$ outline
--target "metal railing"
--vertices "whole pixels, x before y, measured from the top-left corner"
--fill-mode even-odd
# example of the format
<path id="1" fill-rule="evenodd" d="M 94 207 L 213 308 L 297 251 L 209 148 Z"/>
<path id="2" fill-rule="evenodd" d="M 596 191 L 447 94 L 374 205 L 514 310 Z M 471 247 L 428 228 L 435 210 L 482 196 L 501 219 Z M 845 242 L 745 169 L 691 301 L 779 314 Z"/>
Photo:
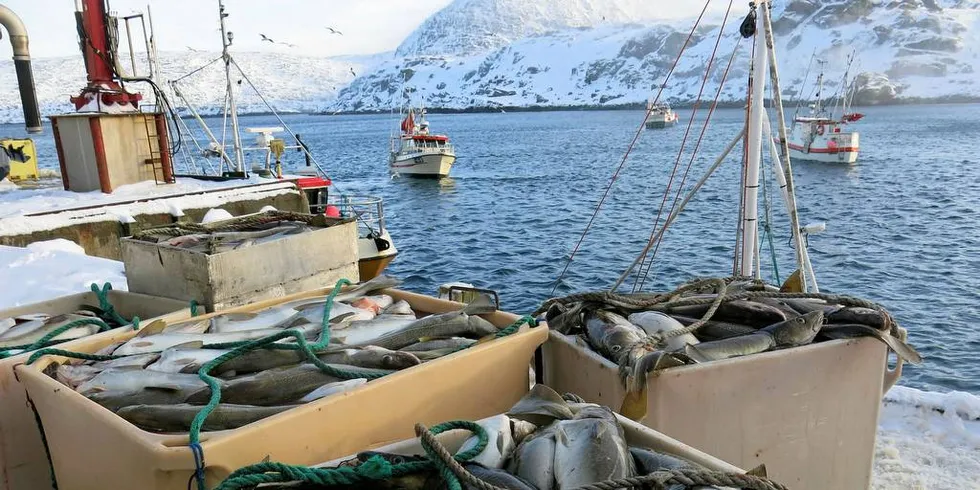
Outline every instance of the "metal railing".
<path id="1" fill-rule="evenodd" d="M 385 232 L 385 223 L 383 199 L 379 197 L 371 196 L 359 196 L 355 195 L 351 196 L 343 195 L 345 196 L 330 196 L 325 205 L 317 206 L 324 209 L 313 210 L 322 213 L 327 205 L 335 206 L 339 209 L 341 217 L 359 217 L 359 226 L 369 231 L 377 231 L 379 234 Z"/>

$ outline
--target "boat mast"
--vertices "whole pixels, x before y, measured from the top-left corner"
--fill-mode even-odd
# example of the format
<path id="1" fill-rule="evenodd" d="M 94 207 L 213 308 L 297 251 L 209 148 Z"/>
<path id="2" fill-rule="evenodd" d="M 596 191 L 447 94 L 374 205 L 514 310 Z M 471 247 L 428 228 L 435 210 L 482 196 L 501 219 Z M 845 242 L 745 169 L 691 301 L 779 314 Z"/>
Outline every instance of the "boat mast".
<path id="1" fill-rule="evenodd" d="M 817 85 L 816 100 L 814 104 L 813 111 L 814 115 L 822 115 L 823 111 L 822 100 L 822 94 L 824 74 L 824 67 L 827 62 L 825 60 L 817 59 L 820 70 L 817 80 Z"/>
<path id="2" fill-rule="evenodd" d="M 741 229 L 740 275 L 752 278 L 755 262 L 755 250 L 758 232 L 758 195 L 760 162 L 762 153 L 762 139 L 766 82 L 769 74 L 768 53 L 765 38 L 765 23 L 762 15 L 756 15 L 756 25 L 754 59 L 752 66 L 752 90 L 749 103 L 747 158 L 745 180 L 743 184 L 744 208 Z M 768 8 L 768 0 L 756 1 L 757 9 L 762 10 Z"/>
<path id="3" fill-rule="evenodd" d="M 231 74 L 231 65 L 232 61 L 228 49 L 232 43 L 233 39 L 233 33 L 226 30 L 225 19 L 228 15 L 225 11 L 223 0 L 218 0 L 220 25 L 222 37 L 222 58 L 225 64 L 226 80 L 226 85 L 233 135 L 233 139 L 236 168 L 236 172 L 244 172 L 244 159 L 239 131 L 236 105 L 233 90 L 233 86 Z"/>

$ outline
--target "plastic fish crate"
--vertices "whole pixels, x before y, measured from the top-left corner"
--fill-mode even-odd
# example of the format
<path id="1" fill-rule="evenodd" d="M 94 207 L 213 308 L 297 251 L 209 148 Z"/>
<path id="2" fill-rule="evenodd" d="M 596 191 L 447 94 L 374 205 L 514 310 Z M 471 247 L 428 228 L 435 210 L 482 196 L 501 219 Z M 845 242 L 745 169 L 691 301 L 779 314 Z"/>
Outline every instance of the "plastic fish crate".
<path id="1" fill-rule="evenodd" d="M 700 364 L 670 368 L 650 377 L 647 382 L 647 415 L 641 422 L 646 426 L 746 469 L 765 463 L 769 477 L 795 490 L 857 489 L 870 487 L 877 422 L 883 393 L 896 382 L 901 373 L 901 362 L 892 372 L 886 368 L 887 347 L 872 337 L 822 342 L 804 346 Z M 560 393 L 573 391 L 589 401 L 619 409 L 626 393 L 617 365 L 565 335 L 553 331 L 543 349 L 543 381 Z"/>
<path id="2" fill-rule="evenodd" d="M 28 404 L 25 388 L 15 377 L 14 367 L 25 362 L 31 353 L 25 353 L 5 359 L 0 359 L 0 490 L 33 490 L 51 488 L 50 469 L 33 413 Z M 187 302 L 113 290 L 108 292 L 108 299 L 120 315 L 127 318 L 139 315 L 144 326 L 157 319 L 174 322 L 190 318 L 190 313 Z M 65 296 L 50 300 L 0 311 L 0 319 L 31 313 L 63 314 L 78 310 L 83 305 L 99 305 L 96 293 L 89 292 Z M 107 344 L 133 335 L 133 328 L 126 326 L 81 339 L 60 344 L 59 348 L 71 350 L 96 342 Z"/>
<path id="3" fill-rule="evenodd" d="M 628 445 L 641 447 L 682 458 L 702 466 L 709 470 L 731 473 L 746 473 L 740 468 L 642 425 L 617 414 L 617 418 L 623 429 Z M 401 441 L 386 445 L 363 447 L 361 451 L 371 450 L 404 455 L 425 455 L 418 438 Z M 468 431 L 455 430 L 436 435 L 437 439 L 452 453 L 456 453 L 471 435 Z M 338 466 L 341 462 L 356 457 L 355 453 L 315 466 L 325 468 Z M 404 425 L 414 427 L 415 420 L 398 414 L 392 414 Z"/>
<path id="4" fill-rule="evenodd" d="M 357 223 L 352 220 L 328 220 L 328 226 L 288 236 L 272 241 L 215 254 L 210 254 L 129 238 L 120 239 L 120 243 L 127 281 L 130 291 L 185 300 L 196 300 L 209 312 L 247 304 L 264 299 L 279 297 L 333 284 L 340 278 L 358 281 L 358 262 Z"/>
<path id="5" fill-rule="evenodd" d="M 265 458 L 289 464 L 311 465 L 336 458 L 375 444 L 401 440 L 414 435 L 413 427 L 402 420 L 431 424 L 450 419 L 479 419 L 508 410 L 529 390 L 529 366 L 537 349 L 549 338 L 546 325 L 534 328 L 524 327 L 519 332 L 374 380 L 348 393 L 336 395 L 312 402 L 233 430 L 201 433 L 201 442 L 206 463 L 205 473 L 209 489 L 215 486 L 237 468 L 260 462 Z M 60 490 L 102 490 L 108 488 L 151 490 L 185 490 L 196 468 L 187 435 L 164 435 L 145 432 L 41 372 L 45 367 L 61 358 L 48 356 L 31 365 L 16 368 L 40 414 Z M 385 294 L 408 301 L 417 312 L 440 313 L 462 309 L 462 304 L 396 290 L 385 290 Z M 510 325 L 520 317 L 503 311 L 482 316 L 498 327 Z M 282 303 L 303 297 L 328 294 L 328 288 L 278 299 Z M 254 311 L 278 302 L 270 300 L 230 311 Z M 83 350 L 93 351 L 108 343 L 92 341 Z"/>

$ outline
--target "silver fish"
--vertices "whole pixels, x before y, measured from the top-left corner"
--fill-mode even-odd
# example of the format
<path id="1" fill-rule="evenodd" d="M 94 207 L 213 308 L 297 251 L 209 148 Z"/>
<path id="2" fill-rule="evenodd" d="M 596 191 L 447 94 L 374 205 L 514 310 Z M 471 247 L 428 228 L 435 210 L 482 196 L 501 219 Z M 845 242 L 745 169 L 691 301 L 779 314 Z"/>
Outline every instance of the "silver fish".
<path id="1" fill-rule="evenodd" d="M 229 380 L 222 390 L 221 400 L 228 403 L 266 406 L 287 404 L 294 402 L 321 386 L 331 383 L 335 383 L 344 380 L 325 374 L 314 365 L 308 363 L 293 367 L 276 368 Z M 187 400 L 191 403 L 207 402 L 207 394 L 200 394 Z"/>
<path id="2" fill-rule="evenodd" d="M 395 351 L 375 346 L 366 346 L 362 348 L 330 349 L 316 355 L 320 360 L 332 364 L 341 364 L 366 368 L 393 370 L 402 370 L 422 363 L 413 353 L 407 352 Z"/>
<path id="3" fill-rule="evenodd" d="M 555 472 L 556 430 L 557 422 L 551 425 L 540 429 L 522 441 L 515 450 L 515 454 L 508 467 L 509 472 L 532 484 L 539 490 L 552 490 L 556 489 Z"/>
<path id="4" fill-rule="evenodd" d="M 91 318 L 90 317 L 72 314 L 65 314 L 43 319 L 33 320 L 13 326 L 0 336 L 0 348 L 31 344 L 57 329 L 74 321 Z M 83 325 L 67 330 L 50 340 L 64 340 L 80 338 L 96 333 L 99 329 L 99 325 Z"/>
<path id="5" fill-rule="evenodd" d="M 635 475 L 635 466 L 627 445 L 622 428 L 608 408 L 596 406 L 594 410 L 581 410 L 573 420 L 558 421 L 556 429 L 555 467 L 555 478 L 559 488 L 576 488 L 602 481 L 631 477 Z"/>
<path id="6" fill-rule="evenodd" d="M 118 359 L 91 363 L 73 364 L 65 364 L 59 365 L 56 371 L 56 379 L 70 387 L 74 388 L 91 379 L 100 373 L 106 370 L 116 368 L 135 368 L 142 369 L 157 359 L 157 354 L 145 354 L 143 355 L 129 356 Z"/>
<path id="7" fill-rule="evenodd" d="M 192 421 L 202 409 L 201 405 L 179 404 L 172 405 L 135 405 L 124 407 L 118 410 L 117 414 L 131 423 L 145 430 L 157 432 L 184 432 L 188 431 Z M 202 430 L 211 431 L 235 429 L 290 409 L 295 406 L 275 406 L 265 407 L 220 403 L 205 420 Z"/>
<path id="8" fill-rule="evenodd" d="M 383 310 L 381 313 L 391 315 L 410 315 L 414 317 L 415 313 L 411 306 L 407 301 L 403 300 L 399 300 Z"/>
<path id="9" fill-rule="evenodd" d="M 195 373 L 205 364 L 230 351 L 221 349 L 200 349 L 200 345 L 194 346 L 190 344 L 186 346 L 177 346 L 166 349 L 159 354 L 159 358 L 152 364 L 145 367 L 148 370 L 171 373 Z"/>
<path id="10" fill-rule="evenodd" d="M 652 311 L 645 311 L 632 314 L 628 317 L 628 321 L 644 330 L 647 335 L 651 335 L 660 334 L 685 328 L 682 323 L 668 315 L 660 312 Z M 679 349 L 686 345 L 699 343 L 698 339 L 691 333 L 666 338 L 666 349 L 673 350 Z"/>
<path id="11" fill-rule="evenodd" d="M 485 297 L 480 297 L 472 303 L 466 306 L 463 310 L 424 317 L 395 331 L 383 335 L 369 341 L 360 342 L 360 345 L 369 344 L 396 350 L 418 342 L 422 339 L 429 338 L 461 336 L 467 335 L 471 336 L 482 337 L 498 332 L 497 328 L 486 320 L 476 315 L 495 311 L 495 307 Z"/>
<path id="12" fill-rule="evenodd" d="M 367 320 L 354 320 L 350 322 L 342 329 L 334 329 L 337 335 L 343 337 L 345 343 L 353 345 L 365 343 L 381 336 L 398 330 L 411 324 L 416 321 L 414 317 L 409 317 L 402 315 L 381 315 Z"/>
<path id="13" fill-rule="evenodd" d="M 340 393 L 347 393 L 364 384 L 369 380 L 362 378 L 353 379 L 326 384 L 315 389 L 298 400 L 301 403 L 307 403 Z"/>
<path id="14" fill-rule="evenodd" d="M 361 283 L 339 294 L 335 298 L 335 302 L 347 302 L 380 290 L 397 287 L 402 281 L 385 275 L 380 275 L 366 282 Z"/>
<path id="15" fill-rule="evenodd" d="M 512 426 L 509 418 L 505 415 L 498 415 L 481 421 L 477 423 L 487 432 L 488 442 L 484 450 L 471 461 L 489 468 L 499 469 L 504 467 L 504 463 L 512 454 L 516 446 L 512 433 Z M 464 452 L 475 447 L 480 439 L 473 435 L 460 447 L 459 452 Z"/>
<path id="16" fill-rule="evenodd" d="M 145 336 L 138 336 L 131 339 L 114 351 L 114 355 L 127 355 L 159 352 L 175 346 L 198 342 L 207 345 L 252 340 L 262 338 L 282 332 L 282 329 L 258 329 L 231 333 L 199 334 L 171 333 L 150 334 Z M 320 324 L 307 323 L 296 327 L 291 327 L 303 332 L 308 340 L 317 337 L 321 329 Z M 290 337 L 282 340 L 288 342 L 295 340 Z"/>
<path id="17" fill-rule="evenodd" d="M 684 348 L 684 353 L 698 362 L 705 362 L 717 360 L 763 352 L 775 348 L 792 347 L 810 343 L 821 329 L 824 317 L 823 311 L 817 310 L 794 318 L 771 325 L 751 334 L 719 340 L 701 343 L 695 346 L 689 345 Z"/>
<path id="18" fill-rule="evenodd" d="M 642 349 L 632 348 L 647 337 L 644 331 L 621 316 L 611 312 L 601 311 L 589 312 L 585 315 L 585 329 L 588 342 L 602 355 L 622 366 L 633 366 L 639 358 L 647 352 Z"/>
<path id="19" fill-rule="evenodd" d="M 194 390 L 206 387 L 205 383 L 195 374 L 178 374 L 157 372 L 130 367 L 128 368 L 115 368 L 107 369 L 88 381 L 78 386 L 76 391 L 83 395 L 101 392 L 136 392 L 148 389 L 173 390 L 173 391 Z"/>
<path id="20" fill-rule="evenodd" d="M 878 339 L 884 343 L 901 358 L 913 364 L 920 364 L 923 360 L 922 356 L 910 345 L 898 338 L 891 335 L 885 329 L 884 331 L 865 324 L 826 324 L 821 330 L 820 334 L 831 339 L 843 339 L 869 336 Z"/>
<path id="21" fill-rule="evenodd" d="M 476 340 L 463 337 L 452 337 L 445 339 L 437 339 L 413 344 L 400 349 L 401 351 L 410 352 L 429 351 L 443 349 L 459 349 L 467 347 L 477 342 Z"/>

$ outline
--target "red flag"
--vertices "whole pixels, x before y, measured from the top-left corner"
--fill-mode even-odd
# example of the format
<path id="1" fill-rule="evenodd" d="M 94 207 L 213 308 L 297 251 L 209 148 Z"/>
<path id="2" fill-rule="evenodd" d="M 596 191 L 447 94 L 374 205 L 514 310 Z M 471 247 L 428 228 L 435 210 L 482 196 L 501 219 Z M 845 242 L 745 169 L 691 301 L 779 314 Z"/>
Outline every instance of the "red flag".
<path id="1" fill-rule="evenodd" d="M 415 125 L 414 121 L 413 112 L 411 110 L 401 124 L 401 130 L 405 133 L 412 133 L 414 129 Z"/>

